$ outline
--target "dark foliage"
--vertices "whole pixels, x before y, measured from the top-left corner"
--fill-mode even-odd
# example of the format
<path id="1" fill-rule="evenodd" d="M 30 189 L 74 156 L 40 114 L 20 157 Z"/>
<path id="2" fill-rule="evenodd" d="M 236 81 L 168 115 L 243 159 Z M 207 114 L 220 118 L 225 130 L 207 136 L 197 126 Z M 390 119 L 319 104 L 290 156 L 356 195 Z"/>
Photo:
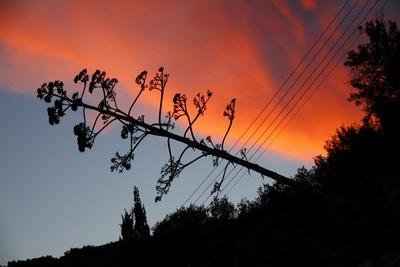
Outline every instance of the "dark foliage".
<path id="1" fill-rule="evenodd" d="M 400 113 L 399 101 L 400 99 L 400 33 L 395 22 L 390 21 L 386 22 L 383 18 L 378 18 L 373 21 L 366 23 L 365 27 L 360 27 L 361 31 L 366 33 L 369 39 L 369 43 L 359 45 L 357 50 L 349 53 L 348 58 L 344 65 L 349 66 L 351 73 L 351 78 L 350 83 L 356 91 L 351 94 L 349 99 L 357 104 L 362 106 L 366 113 L 365 118 L 365 123 L 373 123 L 376 119 L 379 123 L 379 126 L 388 134 L 399 133 L 398 120 Z"/>
<path id="2" fill-rule="evenodd" d="M 9 262 L 7 266 L 11 267 L 18 266 L 22 267 L 26 266 L 33 267 L 44 267 L 57 266 L 58 262 L 58 259 L 55 258 L 50 256 L 46 256 L 42 257 L 33 259 L 29 259 L 25 261 L 13 261 Z"/>
<path id="3" fill-rule="evenodd" d="M 120 240 L 126 242 L 131 242 L 135 240 L 148 240 L 150 237 L 150 229 L 147 223 L 147 220 L 145 208 L 141 201 L 139 193 L 139 189 L 135 186 L 133 191 L 134 197 L 134 205 L 130 212 L 125 211 L 125 212 L 122 216 L 121 231 L 121 235 Z"/>
<path id="4" fill-rule="evenodd" d="M 201 266 L 357 266 L 366 261 L 396 261 L 399 252 L 393 252 L 395 256 L 384 259 L 383 255 L 397 248 L 396 243 L 400 237 L 393 228 L 388 228 L 383 216 L 386 212 L 364 206 L 347 205 L 346 203 L 330 201 L 318 194 L 309 185 L 293 188 L 274 185 L 261 188 L 257 199 L 253 201 L 244 201 L 232 210 L 233 205 L 226 200 L 215 201 L 212 207 L 192 206 L 181 208 L 170 214 L 155 226 L 150 240 L 134 240 L 130 242 L 117 242 L 98 247 L 85 247 L 81 249 L 72 249 L 59 259 L 52 262 L 47 266 Z M 12 266 L 35 266 L 24 261 Z M 224 217 L 214 210 L 223 210 Z"/>
<path id="5" fill-rule="evenodd" d="M 209 211 L 211 215 L 212 218 L 223 221 L 233 220 L 236 214 L 235 206 L 230 202 L 229 201 L 226 196 L 222 198 L 221 199 L 217 198 L 214 199 L 211 203 L 209 207 Z"/>
<path id="6" fill-rule="evenodd" d="M 135 239 L 134 224 L 134 218 L 133 214 L 129 212 L 129 213 L 125 210 L 124 214 L 120 216 L 122 217 L 122 223 L 120 224 L 121 230 L 121 235 L 120 240 L 126 242 L 130 242 Z"/>
<path id="7" fill-rule="evenodd" d="M 139 189 L 136 187 L 134 187 L 134 202 L 133 213 L 135 220 L 134 230 L 136 237 L 136 239 L 141 240 L 146 240 L 150 238 L 150 229 L 147 223 L 147 220 L 145 208 L 141 201 L 139 194 Z"/>
<path id="8" fill-rule="evenodd" d="M 184 238 L 189 236 L 198 235 L 200 232 L 195 228 L 199 229 L 207 222 L 209 218 L 207 213 L 207 209 L 202 206 L 198 207 L 192 205 L 188 207 L 182 207 L 175 212 L 169 215 L 163 220 L 155 225 L 153 229 L 153 235 L 157 237 L 170 236 L 171 234 L 175 235 L 175 239 L 179 237 Z"/>

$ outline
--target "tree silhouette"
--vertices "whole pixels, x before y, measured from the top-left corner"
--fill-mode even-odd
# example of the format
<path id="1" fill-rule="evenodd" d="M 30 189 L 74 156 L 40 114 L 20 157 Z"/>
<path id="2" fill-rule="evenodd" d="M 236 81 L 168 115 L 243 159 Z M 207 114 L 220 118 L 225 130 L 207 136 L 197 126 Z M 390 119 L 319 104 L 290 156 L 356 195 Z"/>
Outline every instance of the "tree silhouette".
<path id="1" fill-rule="evenodd" d="M 367 35 L 369 40 L 367 43 L 359 45 L 357 50 L 349 53 L 348 58 L 344 65 L 349 66 L 351 73 L 351 78 L 350 83 L 355 90 L 350 96 L 349 100 L 354 102 L 358 105 L 362 106 L 365 112 L 364 124 L 376 128 L 379 133 L 382 140 L 379 144 L 379 150 L 377 162 L 374 166 L 381 166 L 373 171 L 375 177 L 379 182 L 379 186 L 385 193 L 387 199 L 391 204 L 400 190 L 400 173 L 398 170 L 400 159 L 399 149 L 400 151 L 400 129 L 399 125 L 400 109 L 400 33 L 396 23 L 392 21 L 387 21 L 381 16 L 372 21 L 366 23 L 365 27 L 360 27 L 361 31 Z"/>
<path id="2" fill-rule="evenodd" d="M 224 145 L 233 123 L 235 116 L 236 99 L 232 99 L 223 112 L 223 116 L 228 119 L 228 126 L 221 143 L 215 142 L 210 135 L 202 140 L 195 135 L 193 127 L 199 118 L 204 115 L 209 101 L 212 95 L 211 91 L 207 91 L 206 95 L 198 94 L 193 98 L 193 105 L 196 111 L 194 115 L 190 114 L 188 106 L 188 99 L 186 95 L 177 92 L 173 98 L 173 110 L 168 112 L 164 118 L 162 114 L 165 91 L 169 76 L 162 66 L 151 81 L 147 81 L 148 72 L 144 71 L 138 75 L 135 81 L 140 90 L 127 111 L 121 110 L 117 102 L 115 87 L 118 82 L 115 78 L 106 78 L 106 73 L 99 70 L 95 71 L 90 78 L 85 68 L 75 77 L 74 82 L 83 84 L 82 93 L 76 92 L 69 96 L 64 88 L 64 83 L 60 81 L 45 83 L 37 90 L 37 97 L 52 105 L 47 110 L 49 123 L 52 125 L 60 123 L 60 119 L 65 115 L 68 110 L 76 111 L 81 108 L 84 120 L 76 125 L 73 129 L 77 139 L 79 151 L 83 152 L 87 149 L 91 149 L 97 136 L 105 129 L 114 123 L 119 122 L 122 126 L 121 137 L 129 141 L 128 152 L 121 154 L 117 151 L 111 161 L 111 171 L 117 171 L 122 172 L 130 169 L 137 148 L 147 136 L 164 137 L 167 143 L 169 158 L 161 170 L 161 175 L 157 182 L 156 188 L 157 194 L 155 200 L 159 201 L 169 190 L 172 182 L 187 167 L 204 157 L 212 156 L 214 166 L 219 165 L 222 159 L 226 160 L 225 171 L 229 164 L 238 164 L 248 169 L 269 177 L 281 183 L 291 185 L 296 184 L 293 180 L 246 160 L 245 150 L 241 152 L 241 157 L 236 157 L 225 150 Z M 158 91 L 160 95 L 160 101 L 158 111 L 158 120 L 154 123 L 146 122 L 144 115 L 134 118 L 132 113 L 136 103 L 146 89 L 150 91 Z M 186 119 L 186 128 L 181 135 L 171 132 L 174 128 L 174 121 Z M 98 95 L 101 99 L 97 105 L 92 105 L 85 98 L 88 93 Z M 172 145 L 173 141 L 183 144 L 184 148 L 178 153 L 174 155 Z M 225 176 L 223 176 L 220 181 L 216 181 L 212 192 L 219 192 Z M 196 157 L 186 160 L 187 152 L 192 149 L 199 153 Z M 95 118 L 92 123 L 85 118 L 90 111 L 95 113 Z"/>
<path id="3" fill-rule="evenodd" d="M 168 215 L 161 221 L 156 223 L 153 229 L 153 236 L 157 238 L 169 237 L 173 236 L 181 238 L 180 239 L 189 237 L 187 235 L 194 236 L 199 236 L 199 228 L 206 223 L 209 219 L 208 213 L 207 209 L 203 206 L 191 205 L 187 207 L 182 207 L 178 209 L 174 212 Z"/>
<path id="4" fill-rule="evenodd" d="M 350 68 L 351 74 L 351 78 L 350 83 L 356 91 L 351 94 L 349 100 L 354 101 L 357 105 L 361 105 L 366 113 L 364 121 L 368 124 L 373 124 L 377 122 L 382 129 L 388 134 L 398 133 L 399 129 L 398 124 L 398 119 L 400 115 L 400 107 L 399 103 L 400 97 L 400 33 L 395 22 L 390 21 L 386 22 L 382 17 L 366 23 L 365 27 L 360 27 L 361 31 L 367 34 L 370 42 L 359 45 L 357 50 L 349 52 L 348 58 L 344 64 Z"/>
<path id="5" fill-rule="evenodd" d="M 364 27 L 360 27 L 361 32 L 367 34 L 368 42 L 358 46 L 356 50 L 349 52 L 345 65 L 350 68 L 350 83 L 355 90 L 350 94 L 349 100 L 362 107 L 365 112 L 362 126 L 343 127 L 337 131 L 336 135 L 326 143 L 327 157 L 316 159 L 316 175 L 320 181 L 332 189 L 336 187 L 335 191 L 348 191 L 346 195 L 356 197 L 358 192 L 370 192 L 361 199 L 381 200 L 389 202 L 400 188 L 400 173 L 397 167 L 400 161 L 400 157 L 398 151 L 400 147 L 399 137 L 400 97 L 400 34 L 396 22 L 387 21 L 381 16 L 372 21 L 366 23 Z M 359 190 L 365 186 L 364 190 Z"/>
<path id="6" fill-rule="evenodd" d="M 341 127 L 331 139 L 326 142 L 325 149 L 328 155 L 324 156 L 319 156 L 315 158 L 315 165 L 309 174 L 314 178 L 310 178 L 321 186 L 323 190 L 356 202 L 375 203 L 385 201 L 389 198 L 393 189 L 388 183 L 390 175 L 387 175 L 388 165 L 393 160 L 386 153 L 385 143 L 383 135 L 371 127 L 354 125 L 349 127 Z"/>
<path id="7" fill-rule="evenodd" d="M 130 242 L 135 239 L 134 228 L 134 218 L 132 213 L 125 210 L 124 214 L 120 216 L 122 217 L 122 223 L 120 224 L 121 230 L 121 235 L 120 240 L 124 241 L 125 242 Z"/>
<path id="8" fill-rule="evenodd" d="M 135 219 L 134 230 L 135 236 L 136 234 L 136 239 L 145 240 L 150 238 L 150 229 L 147 223 L 147 220 L 145 208 L 141 201 L 139 194 L 139 190 L 135 185 L 134 190 L 134 200 L 133 215 Z"/>
<path id="9" fill-rule="evenodd" d="M 358 213 L 361 218 L 349 216 L 347 220 L 361 223 L 372 233 L 379 244 L 374 250 L 384 252 L 399 246 L 400 234 L 398 227 L 400 223 L 400 173 L 398 168 L 400 164 L 399 143 L 400 87 L 399 81 L 400 67 L 400 33 L 395 22 L 385 22 L 381 16 L 360 28 L 366 34 L 369 39 L 367 43 L 359 45 L 355 51 L 351 51 L 345 64 L 351 70 L 350 83 L 354 89 L 350 96 L 349 100 L 362 107 L 365 113 L 361 126 L 356 124 L 338 129 L 333 137 L 327 141 L 325 146 L 326 156 L 316 156 L 315 165 L 311 170 L 300 169 L 295 178 L 310 181 L 322 190 L 349 201 L 347 207 L 352 206 L 354 215 Z"/>
<path id="10" fill-rule="evenodd" d="M 214 198 L 214 200 L 210 203 L 209 210 L 211 217 L 218 220 L 225 221 L 235 218 L 236 214 L 235 206 L 230 202 L 226 196 L 220 199 L 218 198 Z"/>
<path id="11" fill-rule="evenodd" d="M 129 242 L 133 240 L 146 240 L 150 238 L 150 229 L 147 223 L 147 220 L 145 208 L 141 201 L 139 193 L 139 189 L 135 186 L 133 191 L 134 197 L 134 203 L 133 207 L 129 213 L 125 209 L 125 213 L 122 215 L 121 232 L 121 236 L 120 240 Z"/>

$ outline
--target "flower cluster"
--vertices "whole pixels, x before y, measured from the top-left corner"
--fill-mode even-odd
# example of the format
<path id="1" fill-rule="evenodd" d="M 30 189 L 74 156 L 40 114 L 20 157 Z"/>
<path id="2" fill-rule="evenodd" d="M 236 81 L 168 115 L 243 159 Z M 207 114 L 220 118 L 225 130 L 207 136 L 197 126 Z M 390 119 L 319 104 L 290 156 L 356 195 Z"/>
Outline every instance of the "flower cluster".
<path id="1" fill-rule="evenodd" d="M 59 124 L 61 116 L 64 116 L 65 112 L 64 106 L 70 106 L 66 98 L 66 92 L 63 88 L 63 82 L 59 81 L 53 81 L 55 82 L 44 83 L 41 87 L 37 89 L 37 98 L 42 99 L 47 103 L 51 103 L 53 97 L 57 97 L 52 106 L 47 109 L 48 116 L 48 120 L 50 125 Z"/>
<path id="2" fill-rule="evenodd" d="M 72 95 L 72 101 L 71 108 L 73 111 L 77 111 L 78 107 L 78 105 L 82 103 L 82 99 L 80 97 L 79 99 L 79 94 L 80 93 L 76 92 Z"/>
<path id="3" fill-rule="evenodd" d="M 116 78 L 106 78 L 106 72 L 98 70 L 96 70 L 93 74 L 91 78 L 91 80 L 89 84 L 89 93 L 93 93 L 94 89 L 97 88 L 102 88 L 104 97 L 104 99 L 100 102 L 99 107 L 101 104 L 103 108 L 104 107 L 108 106 L 107 100 L 110 100 L 115 101 L 115 93 L 114 88 L 118 81 Z"/>
<path id="4" fill-rule="evenodd" d="M 54 101 L 54 107 L 49 107 L 47 110 L 48 116 L 48 120 L 50 125 L 57 124 L 59 124 L 60 120 L 60 116 L 61 117 L 65 114 L 62 108 L 62 101 L 58 99 Z"/>
<path id="5" fill-rule="evenodd" d="M 60 97 L 64 97 L 66 96 L 66 92 L 63 88 L 64 85 L 63 82 L 57 80 L 57 81 L 42 84 L 42 86 L 37 89 L 37 96 L 39 99 L 43 99 L 46 103 L 50 103 L 52 99 L 52 97 L 56 95 L 56 94 Z"/>
<path id="6" fill-rule="evenodd" d="M 83 69 L 79 74 L 75 76 L 74 81 L 74 83 L 77 83 L 79 81 L 85 84 L 86 85 L 87 81 L 88 83 L 89 77 L 87 73 L 87 69 Z"/>
<path id="7" fill-rule="evenodd" d="M 155 199 L 156 202 L 160 201 L 162 196 L 162 195 L 167 194 L 174 179 L 177 178 L 184 168 L 184 166 L 179 159 L 174 161 L 174 157 L 171 157 L 166 164 L 162 167 L 161 172 L 161 177 L 158 179 L 156 189 L 159 195 Z"/>
<path id="8" fill-rule="evenodd" d="M 193 103 L 197 110 L 199 115 L 203 116 L 205 111 L 206 111 L 207 106 L 206 105 L 208 101 L 212 95 L 212 93 L 209 89 L 206 96 L 199 93 L 196 96 L 193 100 Z"/>
<path id="9" fill-rule="evenodd" d="M 168 80 L 169 74 L 165 73 L 164 72 L 164 68 L 162 67 L 160 67 L 155 77 L 150 81 L 149 88 L 150 91 L 154 90 L 158 90 L 160 91 L 164 90 L 165 84 L 166 84 Z"/>
<path id="10" fill-rule="evenodd" d="M 148 73 L 147 71 L 143 71 L 136 77 L 135 82 L 135 83 L 139 85 L 141 89 L 141 91 L 145 90 L 146 86 L 147 88 L 146 82 L 146 78 Z"/>
<path id="11" fill-rule="evenodd" d="M 173 98 L 173 108 L 172 115 L 175 120 L 178 120 L 179 118 L 188 114 L 186 101 L 187 103 L 187 98 L 185 94 L 177 93 L 176 93 Z"/>
<path id="12" fill-rule="evenodd" d="M 223 112 L 223 116 L 227 116 L 230 121 L 233 121 L 235 117 L 235 107 L 236 99 L 232 99 L 231 101 L 226 107 L 225 111 Z"/>
<path id="13" fill-rule="evenodd" d="M 77 136 L 77 140 L 78 146 L 80 152 L 84 152 L 85 150 L 85 148 L 87 148 L 91 149 L 93 145 L 93 139 L 91 138 L 89 126 L 88 128 L 85 124 L 85 123 L 82 122 L 74 126 L 73 131 L 74 131 L 74 135 Z"/>
<path id="14" fill-rule="evenodd" d="M 131 151 L 124 155 L 121 155 L 117 152 L 116 151 L 115 156 L 111 159 L 112 166 L 110 168 L 113 173 L 113 171 L 117 171 L 122 174 L 123 170 L 129 170 L 131 167 L 131 162 L 134 158 L 134 153 Z"/>

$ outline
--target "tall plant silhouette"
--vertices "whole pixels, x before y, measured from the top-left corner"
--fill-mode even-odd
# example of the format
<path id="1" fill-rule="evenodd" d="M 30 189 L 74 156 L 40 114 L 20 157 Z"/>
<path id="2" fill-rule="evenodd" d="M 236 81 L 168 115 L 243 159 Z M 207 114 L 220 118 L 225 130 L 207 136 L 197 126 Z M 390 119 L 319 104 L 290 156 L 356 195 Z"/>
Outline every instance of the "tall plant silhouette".
<path id="1" fill-rule="evenodd" d="M 176 93 L 173 98 L 173 109 L 163 116 L 164 96 L 169 76 L 162 66 L 152 79 L 148 82 L 148 72 L 144 71 L 139 74 L 135 81 L 139 89 L 137 95 L 132 102 L 128 110 L 119 109 L 117 98 L 116 87 L 118 80 L 114 78 L 108 78 L 104 71 L 97 70 L 90 76 L 85 68 L 74 78 L 74 82 L 82 84 L 83 89 L 69 96 L 63 82 L 59 81 L 44 83 L 37 91 L 37 97 L 52 105 L 47 110 L 50 125 L 60 124 L 60 119 L 70 110 L 75 111 L 81 109 L 83 120 L 74 126 L 74 133 L 77 137 L 78 148 L 82 153 L 87 149 L 91 149 L 97 136 L 113 123 L 118 123 L 122 126 L 121 133 L 121 138 L 128 140 L 128 150 L 124 153 L 116 152 L 111 161 L 111 171 L 123 172 L 130 169 L 137 149 L 146 137 L 151 136 L 165 138 L 168 148 L 169 158 L 161 170 L 161 175 L 157 182 L 156 188 L 157 194 L 155 200 L 159 201 L 169 190 L 172 183 L 181 173 L 184 169 L 202 158 L 210 156 L 213 158 L 213 164 L 218 165 L 222 159 L 226 160 L 225 170 L 229 164 L 237 164 L 271 178 L 278 182 L 290 185 L 295 184 L 293 180 L 256 164 L 248 161 L 244 153 L 237 157 L 227 152 L 224 147 L 227 138 L 235 118 L 236 106 L 236 100 L 232 99 L 225 109 L 222 115 L 228 119 L 228 126 L 221 143 L 216 142 L 210 135 L 204 139 L 197 137 L 194 130 L 194 125 L 200 117 L 204 115 L 209 101 L 212 96 L 211 90 L 204 94 L 197 94 L 193 99 L 194 115 L 189 112 L 188 96 L 181 93 Z M 160 96 L 158 111 L 158 118 L 156 122 L 146 122 L 144 114 L 134 118 L 132 113 L 139 99 L 146 90 L 158 92 Z M 186 127 L 181 135 L 174 132 L 174 121 L 183 120 Z M 92 105 L 86 99 L 88 94 L 96 94 L 100 99 L 97 105 Z M 172 142 L 177 142 L 185 146 L 178 153 L 174 153 Z M 216 181 L 212 192 L 219 192 L 221 185 L 224 180 L 224 175 L 220 181 Z M 96 114 L 94 121 L 90 122 L 87 118 L 88 110 Z M 198 152 L 197 156 L 188 159 L 188 150 L 194 150 Z"/>
<path id="2" fill-rule="evenodd" d="M 135 185 L 134 190 L 134 200 L 133 215 L 135 219 L 134 230 L 136 237 L 136 239 L 144 240 L 150 238 L 150 229 L 148 225 L 147 220 L 145 208 L 141 201 L 139 194 L 139 190 Z"/>
<path id="3" fill-rule="evenodd" d="M 150 238 L 150 229 L 148 225 L 147 220 L 145 208 L 141 201 L 139 193 L 139 189 L 135 186 L 133 191 L 134 199 L 134 203 L 133 207 L 129 212 L 125 210 L 124 214 L 122 216 L 122 223 L 120 224 L 121 228 L 121 240 L 129 242 L 133 240 L 146 240 Z"/>
<path id="4" fill-rule="evenodd" d="M 125 242 L 129 242 L 135 239 L 134 226 L 134 217 L 132 212 L 127 212 L 129 211 L 125 210 L 123 215 L 121 215 L 122 219 L 122 223 L 120 225 L 121 229 L 121 233 L 120 240 L 124 241 Z"/>

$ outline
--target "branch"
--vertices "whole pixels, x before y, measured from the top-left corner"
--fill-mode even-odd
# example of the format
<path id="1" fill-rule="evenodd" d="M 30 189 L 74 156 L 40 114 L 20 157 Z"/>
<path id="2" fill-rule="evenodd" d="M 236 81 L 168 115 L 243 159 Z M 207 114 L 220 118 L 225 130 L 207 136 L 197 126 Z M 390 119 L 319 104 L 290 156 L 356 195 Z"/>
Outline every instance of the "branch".
<path id="1" fill-rule="evenodd" d="M 158 180 L 157 182 L 156 189 L 158 195 L 156 196 L 155 201 L 157 202 L 161 200 L 162 196 L 168 193 L 172 183 L 175 178 L 177 178 L 184 169 L 197 161 L 202 158 L 207 156 L 206 154 L 202 154 L 189 161 L 188 163 L 184 164 L 181 162 L 181 158 L 175 161 L 173 157 L 169 159 L 167 163 L 165 164 L 161 170 L 161 176 Z M 183 155 L 186 150 L 186 147 L 185 150 L 181 153 L 181 157 Z"/>
<path id="2" fill-rule="evenodd" d="M 140 90 L 136 97 L 132 103 L 128 111 L 128 115 L 130 116 L 132 108 L 133 108 L 140 96 L 147 86 L 146 85 L 147 71 L 143 71 L 136 77 L 135 82 L 140 86 Z"/>
<path id="3" fill-rule="evenodd" d="M 167 138 L 169 159 L 162 169 L 160 178 L 156 187 L 158 194 L 156 201 L 160 200 L 162 195 L 167 193 L 174 178 L 178 177 L 182 170 L 200 159 L 211 155 L 216 165 L 220 158 L 228 161 L 224 173 L 229 164 L 237 164 L 268 177 L 287 185 L 294 185 L 298 182 L 253 163 L 249 162 L 245 156 L 237 157 L 226 152 L 223 147 L 235 116 L 235 98 L 228 104 L 223 115 L 229 118 L 229 125 L 221 144 L 214 144 L 210 136 L 198 142 L 194 135 L 192 126 L 205 111 L 208 102 L 212 94 L 209 90 L 206 96 L 198 94 L 192 102 L 197 109 L 197 113 L 192 121 L 189 115 L 186 96 L 182 94 L 176 94 L 173 99 L 174 110 L 167 113 L 168 122 L 162 122 L 161 118 L 164 92 L 169 75 L 164 73 L 164 69 L 160 68 L 154 79 L 147 86 L 146 82 L 147 72 L 142 72 L 136 79 L 136 83 L 140 86 L 140 90 L 127 112 L 119 109 L 117 103 L 114 88 L 118 80 L 106 78 L 105 72 L 95 71 L 90 81 L 86 70 L 81 71 L 73 81 L 83 83 L 83 89 L 80 98 L 78 91 L 69 98 L 62 82 L 56 81 L 43 84 L 37 91 L 37 97 L 48 103 L 54 103 L 48 110 L 49 124 L 59 124 L 61 118 L 69 108 L 73 111 L 82 108 L 84 121 L 74 126 L 74 133 L 77 137 L 79 151 L 83 152 L 87 148 L 91 148 L 96 137 L 100 133 L 114 121 L 119 121 L 122 125 L 121 138 L 126 139 L 130 135 L 130 149 L 125 155 L 121 155 L 117 152 L 112 159 L 111 171 L 117 170 L 121 172 L 130 169 L 135 150 L 148 135 Z M 161 92 L 157 123 L 145 123 L 143 114 L 135 119 L 131 113 L 141 94 L 147 88 Z M 97 106 L 85 103 L 83 99 L 87 83 L 89 83 L 88 91 L 91 94 L 101 87 L 102 99 Z M 188 118 L 188 127 L 183 135 L 179 135 L 170 131 L 174 126 L 170 119 L 178 120 L 182 115 Z M 171 140 L 186 145 L 176 160 L 171 150 Z M 202 153 L 184 165 L 181 161 L 189 148 Z M 86 124 L 86 111 L 93 111 L 98 113 L 91 129 Z M 105 125 L 95 134 L 94 130 L 100 116 Z M 189 130 L 192 138 L 185 137 Z M 222 184 L 224 178 L 219 182 Z"/>
<path id="4" fill-rule="evenodd" d="M 236 99 L 232 99 L 230 103 L 231 104 L 228 104 L 223 114 L 223 116 L 224 116 L 228 117 L 229 121 L 229 125 L 227 130 L 224 136 L 223 140 L 221 144 L 221 149 L 224 150 L 224 144 L 227 136 L 232 126 L 233 121 L 235 117 L 235 107 Z"/>
<path id="5" fill-rule="evenodd" d="M 176 93 L 173 99 L 173 111 L 169 113 L 173 116 L 176 121 L 181 117 L 183 116 L 187 118 L 188 122 L 188 126 L 184 133 L 183 137 L 186 138 L 186 135 L 188 131 L 189 130 L 191 134 L 193 142 L 194 141 L 196 141 L 193 130 L 192 126 L 193 124 L 191 120 L 190 115 L 187 108 L 187 98 L 185 94 Z"/>
<path id="6" fill-rule="evenodd" d="M 288 185 L 294 185 L 298 183 L 292 179 L 286 177 L 277 173 L 262 167 L 257 164 L 249 162 L 228 153 L 219 149 L 212 148 L 171 132 L 163 130 L 139 121 L 131 117 L 124 117 L 118 114 L 110 113 L 106 111 L 109 114 L 115 115 L 118 118 L 124 121 L 137 125 L 146 129 L 153 135 L 163 137 L 169 138 L 178 142 L 188 145 L 193 148 L 197 149 L 210 155 L 216 156 L 232 162 L 254 171 L 275 180 L 280 183 Z M 85 104 L 83 102 L 80 106 L 90 109 L 96 110 L 100 112 L 96 107 Z"/>
<path id="7" fill-rule="evenodd" d="M 209 89 L 207 92 L 207 97 L 206 99 L 204 95 L 199 94 L 193 99 L 193 103 L 194 105 L 197 109 L 197 113 L 195 117 L 191 122 L 189 118 L 189 125 L 187 129 L 185 130 L 184 135 L 185 137 L 187 133 L 189 129 L 190 130 L 193 137 L 193 132 L 192 128 L 197 119 L 201 116 L 203 116 L 207 107 L 207 103 L 208 103 L 212 95 L 212 93 Z"/>
<path id="8" fill-rule="evenodd" d="M 160 67 L 157 74 L 156 75 L 153 80 L 150 81 L 149 89 L 152 90 L 156 90 L 160 91 L 160 101 L 158 115 L 158 119 L 159 127 L 161 130 L 162 126 L 161 118 L 162 110 L 164 93 L 165 87 L 167 83 L 169 75 L 170 74 L 164 73 L 164 68 Z"/>
<path id="9" fill-rule="evenodd" d="M 223 182 L 224 181 L 227 169 L 227 168 L 229 165 L 230 164 L 234 164 L 228 161 L 224 168 L 223 175 L 220 181 L 218 182 L 217 180 L 215 183 L 212 192 L 211 190 L 211 195 L 215 193 L 219 193 L 221 191 L 220 189 Z"/>

